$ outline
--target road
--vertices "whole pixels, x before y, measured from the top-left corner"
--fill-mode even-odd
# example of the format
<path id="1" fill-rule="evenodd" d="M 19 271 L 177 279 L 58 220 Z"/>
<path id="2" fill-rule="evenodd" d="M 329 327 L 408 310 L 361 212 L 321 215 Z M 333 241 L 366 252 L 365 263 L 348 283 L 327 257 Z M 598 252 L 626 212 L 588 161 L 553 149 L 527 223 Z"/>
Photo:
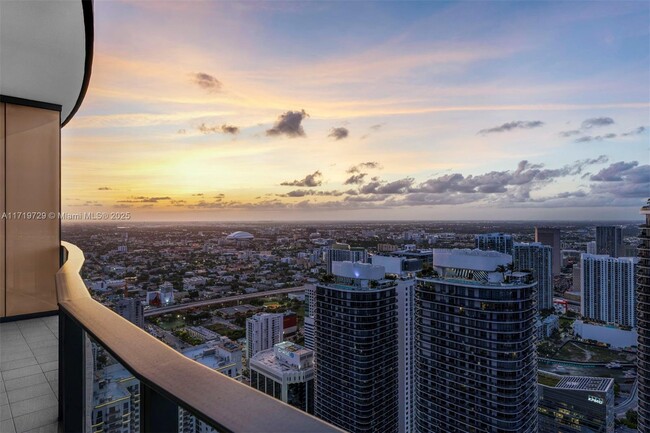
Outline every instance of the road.
<path id="1" fill-rule="evenodd" d="M 629 398 L 618 405 L 617 404 L 614 409 L 617 418 L 624 417 L 627 411 L 631 409 L 636 409 L 638 405 L 638 378 L 634 383 L 634 384 L 630 392 Z"/>
<path id="2" fill-rule="evenodd" d="M 305 285 L 302 286 L 265 291 L 220 298 L 177 304 L 169 306 L 146 310 L 144 313 L 144 317 L 151 317 L 172 312 L 199 307 L 203 307 L 218 304 L 246 300 L 275 295 L 286 294 L 304 291 L 306 287 Z"/>

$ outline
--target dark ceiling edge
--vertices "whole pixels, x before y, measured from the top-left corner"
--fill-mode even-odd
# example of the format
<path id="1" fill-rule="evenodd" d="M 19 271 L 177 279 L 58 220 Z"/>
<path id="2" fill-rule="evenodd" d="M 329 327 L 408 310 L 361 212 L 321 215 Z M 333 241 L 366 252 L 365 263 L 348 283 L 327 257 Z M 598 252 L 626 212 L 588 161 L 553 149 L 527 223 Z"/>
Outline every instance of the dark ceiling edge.
<path id="1" fill-rule="evenodd" d="M 64 121 L 62 122 L 61 127 L 65 126 L 74 116 L 80 107 L 84 99 L 87 92 L 91 76 L 94 50 L 94 17 L 92 0 L 81 0 L 82 5 L 85 33 L 85 55 L 84 76 L 80 92 L 75 105 L 70 113 Z"/>

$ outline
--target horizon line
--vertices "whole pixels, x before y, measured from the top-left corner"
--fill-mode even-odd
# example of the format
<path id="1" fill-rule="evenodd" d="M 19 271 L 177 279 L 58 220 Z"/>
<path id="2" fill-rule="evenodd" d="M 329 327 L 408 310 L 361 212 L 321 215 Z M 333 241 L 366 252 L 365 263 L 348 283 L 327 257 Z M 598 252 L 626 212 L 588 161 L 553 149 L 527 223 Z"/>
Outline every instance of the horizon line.
<path id="1" fill-rule="evenodd" d="M 61 225 L 88 224 L 116 224 L 120 225 L 133 224 L 165 223 L 168 224 L 199 224 L 222 223 L 244 224 L 257 223 L 367 223 L 475 223 L 577 223 L 633 223 L 644 222 L 641 217 L 637 219 L 559 219 L 553 220 L 549 219 L 511 220 L 488 220 L 484 219 L 468 220 L 415 219 L 411 220 L 393 220 L 389 219 L 381 220 L 275 220 L 167 220 L 112 220 L 108 221 L 84 220 L 62 220 Z"/>

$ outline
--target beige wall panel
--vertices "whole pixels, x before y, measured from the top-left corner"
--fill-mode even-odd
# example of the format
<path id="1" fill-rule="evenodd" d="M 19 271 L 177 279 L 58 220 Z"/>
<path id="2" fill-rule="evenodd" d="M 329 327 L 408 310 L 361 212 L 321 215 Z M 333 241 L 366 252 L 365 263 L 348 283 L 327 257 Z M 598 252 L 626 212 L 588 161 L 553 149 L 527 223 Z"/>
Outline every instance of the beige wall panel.
<path id="1" fill-rule="evenodd" d="M 45 219 L 29 219 L 23 216 L 6 220 L 6 316 L 37 313 L 57 309 L 55 281 L 55 275 L 59 267 L 60 226 L 58 218 L 52 218 L 47 215 L 53 212 L 58 216 L 60 201 L 60 112 L 10 104 L 6 104 L 6 140 L 6 184 L 5 201 L 7 213 L 25 212 L 44 213 Z"/>
<path id="2" fill-rule="evenodd" d="M 4 159 L 5 153 L 5 128 L 4 124 L 5 118 L 5 104 L 0 102 L 0 184 L 0 214 L 4 213 L 5 209 L 5 163 Z M 5 309 L 6 280 L 5 267 L 5 221 L 3 217 L 0 221 L 0 317 L 5 317 L 6 314 Z"/>

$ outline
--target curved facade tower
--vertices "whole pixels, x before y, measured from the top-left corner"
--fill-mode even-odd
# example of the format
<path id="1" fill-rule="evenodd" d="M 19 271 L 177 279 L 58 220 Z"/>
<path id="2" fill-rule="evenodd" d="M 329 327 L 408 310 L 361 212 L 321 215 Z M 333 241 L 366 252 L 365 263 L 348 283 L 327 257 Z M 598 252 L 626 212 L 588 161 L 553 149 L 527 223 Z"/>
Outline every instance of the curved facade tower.
<path id="1" fill-rule="evenodd" d="M 637 269 L 637 315 L 638 349 L 637 355 L 638 363 L 638 378 L 639 384 L 638 392 L 639 404 L 638 411 L 639 417 L 638 430 L 643 433 L 650 432 L 650 328 L 650 213 L 650 199 L 647 205 L 642 208 L 641 212 L 645 219 L 645 223 L 639 227 L 641 231 L 639 237 L 641 242 L 638 251 L 639 260 Z"/>
<path id="2" fill-rule="evenodd" d="M 353 277 L 339 279 L 335 284 L 317 284 L 316 289 L 316 364 L 315 415 L 320 418 L 351 433 L 398 433 L 398 335 L 397 284 L 392 280 Z M 383 278 L 383 267 L 343 262 L 355 267 L 355 272 L 364 268 L 380 268 Z"/>
<path id="3" fill-rule="evenodd" d="M 504 272 L 512 256 L 492 251 L 466 250 L 434 250 L 433 263 L 437 275 L 431 278 L 419 278 L 416 291 L 416 410 L 415 427 L 419 433 L 489 432 L 494 433 L 537 433 L 537 364 L 534 326 L 536 311 L 536 284 L 529 273 Z"/>

